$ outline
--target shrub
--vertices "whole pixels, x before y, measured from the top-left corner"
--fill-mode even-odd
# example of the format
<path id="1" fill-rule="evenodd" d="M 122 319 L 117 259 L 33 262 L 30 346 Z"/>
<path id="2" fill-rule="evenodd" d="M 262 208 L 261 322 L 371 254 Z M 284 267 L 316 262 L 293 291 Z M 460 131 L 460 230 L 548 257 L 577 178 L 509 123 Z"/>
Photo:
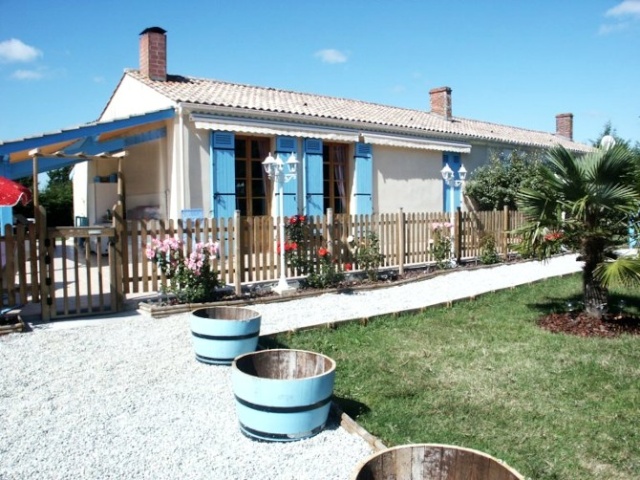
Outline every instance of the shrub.
<path id="1" fill-rule="evenodd" d="M 442 223 L 434 223 L 431 225 L 433 242 L 431 246 L 431 252 L 435 259 L 437 268 L 442 269 L 454 268 L 455 262 L 451 255 L 452 239 L 450 233 L 451 223 L 447 222 Z"/>
<path id="2" fill-rule="evenodd" d="M 326 248 L 320 247 L 317 252 L 318 258 L 313 270 L 309 273 L 306 279 L 307 286 L 313 288 L 325 288 L 334 287 L 340 284 L 344 279 L 344 274 L 339 268 L 337 262 L 332 259 L 332 256 Z"/>
<path id="3" fill-rule="evenodd" d="M 495 264 L 500 262 L 500 258 L 497 250 L 496 241 L 494 235 L 490 233 L 485 233 L 481 238 L 479 244 L 480 251 L 479 260 L 481 263 L 486 265 Z"/>
<path id="4" fill-rule="evenodd" d="M 221 285 L 218 275 L 218 271 L 213 269 L 212 260 L 217 257 L 219 246 L 218 242 L 197 243 L 188 257 L 184 254 L 183 242 L 173 237 L 167 237 L 163 240 L 153 239 L 151 244 L 147 246 L 146 257 L 156 263 L 160 271 L 169 281 L 169 286 L 163 289 L 163 293 L 172 293 L 179 303 L 192 303 L 209 301 L 216 298 L 216 288 Z"/>
<path id="5" fill-rule="evenodd" d="M 384 255 L 380 254 L 379 237 L 375 232 L 367 231 L 363 237 L 357 241 L 350 235 L 347 239 L 347 243 L 352 256 L 359 268 L 363 269 L 370 281 L 376 281 L 378 277 L 378 271 L 384 259 Z"/>

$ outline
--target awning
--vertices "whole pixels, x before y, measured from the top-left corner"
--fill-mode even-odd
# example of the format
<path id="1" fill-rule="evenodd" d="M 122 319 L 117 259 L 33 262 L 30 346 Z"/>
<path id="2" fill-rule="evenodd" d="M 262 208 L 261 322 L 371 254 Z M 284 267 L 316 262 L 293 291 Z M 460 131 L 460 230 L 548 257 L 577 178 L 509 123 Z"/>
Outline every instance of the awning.
<path id="1" fill-rule="evenodd" d="M 368 133 L 363 133 L 362 136 L 365 143 L 404 148 L 460 153 L 470 153 L 472 145 L 463 143 L 432 140 L 424 138 L 414 137 L 408 137 L 393 135 L 388 135 Z"/>
<path id="2" fill-rule="evenodd" d="M 244 134 L 252 134 L 270 136 L 274 136 L 278 135 L 307 138 L 315 138 L 325 140 L 351 143 L 359 141 L 359 133 L 347 130 L 333 129 L 329 128 L 286 123 L 279 123 L 275 124 L 258 121 L 243 121 L 240 123 L 239 119 L 232 119 L 203 115 L 193 114 L 189 117 L 195 124 L 196 129 L 200 129 L 220 131 L 227 131 Z"/>

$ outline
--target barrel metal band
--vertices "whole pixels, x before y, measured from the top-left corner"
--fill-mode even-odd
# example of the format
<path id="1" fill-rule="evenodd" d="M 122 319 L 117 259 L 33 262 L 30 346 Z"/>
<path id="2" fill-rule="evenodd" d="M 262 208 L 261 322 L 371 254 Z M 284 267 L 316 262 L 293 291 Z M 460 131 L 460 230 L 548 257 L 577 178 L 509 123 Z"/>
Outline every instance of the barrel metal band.
<path id="1" fill-rule="evenodd" d="M 247 436 L 254 438 L 269 440 L 295 440 L 313 436 L 321 432 L 325 425 L 324 423 L 321 425 L 311 430 L 302 433 L 288 434 L 281 434 L 264 432 L 247 427 L 246 425 L 240 422 L 241 432 Z"/>
<path id="2" fill-rule="evenodd" d="M 240 404 L 254 410 L 271 413 L 299 413 L 314 410 L 323 407 L 331 401 L 331 395 L 328 397 L 310 405 L 284 407 L 260 405 L 249 402 L 241 398 L 236 395 L 235 398 Z"/>
<path id="3" fill-rule="evenodd" d="M 235 358 L 236 357 L 228 358 L 219 358 L 209 357 L 198 354 L 195 355 L 197 361 L 198 360 L 203 363 L 211 364 L 212 363 L 217 364 L 222 363 L 231 364 Z"/>
<path id="4" fill-rule="evenodd" d="M 258 331 L 243 335 L 229 336 L 220 336 L 206 335 L 192 331 L 192 335 L 195 337 L 204 339 L 209 340 L 240 340 L 254 338 L 259 336 L 259 331 Z"/>

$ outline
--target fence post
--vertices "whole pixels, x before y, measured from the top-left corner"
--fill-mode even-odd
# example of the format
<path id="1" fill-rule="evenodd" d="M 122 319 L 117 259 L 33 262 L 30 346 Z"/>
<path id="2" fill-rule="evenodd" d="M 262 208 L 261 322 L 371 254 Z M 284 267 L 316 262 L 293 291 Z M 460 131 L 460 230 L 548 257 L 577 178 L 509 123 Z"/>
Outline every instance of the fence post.
<path id="1" fill-rule="evenodd" d="M 462 216 L 461 207 L 457 207 L 454 218 L 454 247 L 455 257 L 456 263 L 460 263 L 462 255 L 462 241 L 461 237 L 462 233 Z"/>
<path id="2" fill-rule="evenodd" d="M 242 294 L 243 259 L 241 240 L 242 235 L 240 210 L 234 210 L 233 222 L 234 234 L 232 238 L 236 238 L 233 245 L 234 251 L 234 284 L 236 296 L 240 297 Z M 284 248 L 283 244 L 280 248 Z"/>
<path id="3" fill-rule="evenodd" d="M 113 244 L 113 248 L 110 248 L 109 257 L 111 265 L 110 268 L 112 296 L 114 303 L 112 307 L 115 312 L 123 311 L 124 298 L 128 282 L 127 273 L 128 269 L 124 270 L 125 263 L 127 263 L 123 254 L 125 250 L 123 246 L 127 243 L 126 226 L 123 216 L 124 208 L 122 203 L 118 203 L 114 206 L 113 213 L 113 223 L 115 234 Z"/>
<path id="4" fill-rule="evenodd" d="M 406 232 L 405 230 L 406 226 L 405 215 L 402 208 L 400 208 L 399 211 L 397 223 L 398 233 L 398 271 L 399 275 L 404 275 L 404 269 L 406 250 Z"/>
<path id="5" fill-rule="evenodd" d="M 41 287 L 41 315 L 43 321 L 50 321 L 52 317 L 52 307 L 53 301 L 51 293 L 52 291 L 52 281 L 49 270 L 49 265 L 52 261 L 49 250 L 50 242 L 47 230 L 47 216 L 46 211 L 42 206 L 37 205 L 34 210 L 38 232 L 39 244 L 38 243 L 39 271 L 39 279 Z"/>
<path id="6" fill-rule="evenodd" d="M 326 237 L 327 249 L 332 258 L 334 251 L 333 241 L 333 237 L 334 217 L 334 213 L 332 208 L 328 208 L 326 211 L 326 226 L 327 224 L 326 233 Z"/>
<path id="7" fill-rule="evenodd" d="M 508 236 L 509 214 L 509 209 L 506 204 L 503 209 L 503 217 L 502 221 L 503 231 L 503 238 L 502 245 L 504 257 L 506 260 L 508 256 Z"/>

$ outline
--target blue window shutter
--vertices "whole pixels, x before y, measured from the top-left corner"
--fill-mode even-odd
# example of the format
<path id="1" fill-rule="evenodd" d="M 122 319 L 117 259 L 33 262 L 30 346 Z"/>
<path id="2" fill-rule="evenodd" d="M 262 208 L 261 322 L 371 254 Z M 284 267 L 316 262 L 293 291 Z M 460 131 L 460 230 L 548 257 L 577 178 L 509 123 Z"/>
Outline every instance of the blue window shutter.
<path id="1" fill-rule="evenodd" d="M 5 229 L 5 225 L 13 225 L 13 214 L 12 207 L 6 206 L 4 207 L 0 207 L 0 236 L 4 236 Z"/>
<path id="2" fill-rule="evenodd" d="M 453 206 L 454 212 L 461 204 L 461 187 L 455 187 L 454 185 L 450 185 L 443 180 L 443 204 L 445 212 L 451 212 L 451 189 L 454 188 L 454 197 Z M 459 170 L 461 166 L 461 159 L 459 154 L 455 153 L 443 153 L 443 166 L 448 165 L 454 173 L 454 180 L 459 180 Z"/>
<path id="3" fill-rule="evenodd" d="M 217 218 L 226 218 L 233 217 L 236 206 L 235 181 L 235 141 L 234 134 L 230 132 L 213 132 L 211 137 L 212 179 L 213 207 L 213 216 Z"/>
<path id="4" fill-rule="evenodd" d="M 372 148 L 371 144 L 355 143 L 355 159 L 354 166 L 355 170 L 354 174 L 355 178 L 354 189 L 354 213 L 358 215 L 362 214 L 369 215 L 373 213 L 373 201 L 372 197 L 373 185 L 373 167 Z"/>
<path id="5" fill-rule="evenodd" d="M 297 177 L 285 183 L 283 187 L 284 197 L 283 203 L 284 205 L 284 216 L 290 217 L 298 214 L 298 181 Z M 296 138 L 292 137 L 276 137 L 276 152 L 285 163 L 287 161 L 292 153 L 296 154 L 296 158 L 299 160 L 298 156 L 297 143 Z"/>
<path id="6" fill-rule="evenodd" d="M 324 207 L 323 182 L 323 153 L 322 140 L 316 139 L 304 139 L 304 158 L 305 200 L 305 215 L 322 215 Z"/>

